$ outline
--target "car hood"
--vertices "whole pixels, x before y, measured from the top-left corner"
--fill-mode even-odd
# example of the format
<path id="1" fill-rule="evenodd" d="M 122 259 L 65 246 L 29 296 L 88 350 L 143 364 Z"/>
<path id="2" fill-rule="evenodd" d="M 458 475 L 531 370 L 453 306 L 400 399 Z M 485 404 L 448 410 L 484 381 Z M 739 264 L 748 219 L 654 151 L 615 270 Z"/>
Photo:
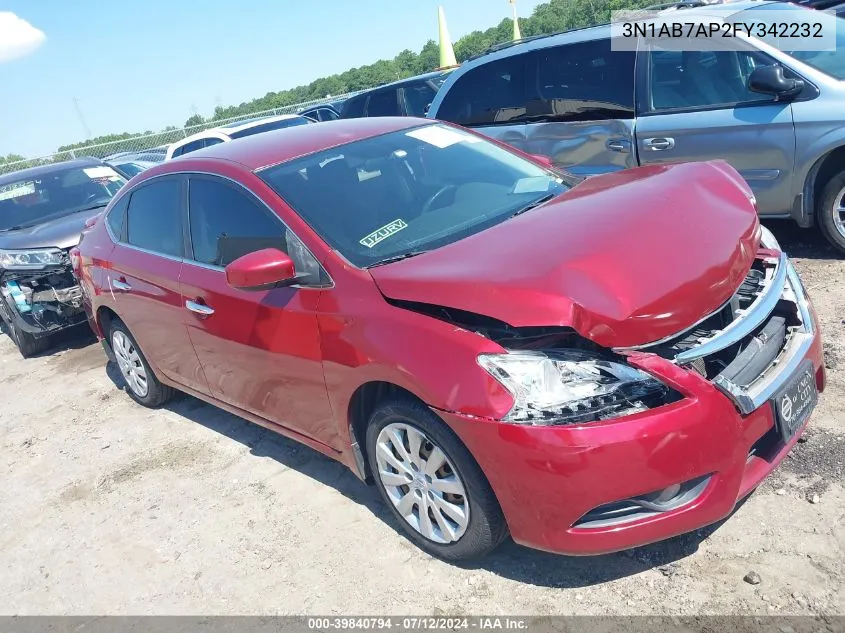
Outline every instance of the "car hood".
<path id="1" fill-rule="evenodd" d="M 413 258 L 369 269 L 380 291 L 388 298 L 453 308 L 491 317 L 513 326 L 569 326 L 588 339 L 608 347 L 629 347 L 657 341 L 691 326 L 726 303 L 747 273 L 759 246 L 759 225 L 750 189 L 735 170 L 723 161 L 641 167 L 589 178 L 554 200 L 470 237 Z"/>
<path id="2" fill-rule="evenodd" d="M 86 220 L 97 215 L 103 211 L 104 207 L 81 211 L 49 220 L 39 224 L 14 231 L 0 232 L 0 249 L 33 249 L 54 247 L 64 249 L 70 248 L 77 245 Z"/>

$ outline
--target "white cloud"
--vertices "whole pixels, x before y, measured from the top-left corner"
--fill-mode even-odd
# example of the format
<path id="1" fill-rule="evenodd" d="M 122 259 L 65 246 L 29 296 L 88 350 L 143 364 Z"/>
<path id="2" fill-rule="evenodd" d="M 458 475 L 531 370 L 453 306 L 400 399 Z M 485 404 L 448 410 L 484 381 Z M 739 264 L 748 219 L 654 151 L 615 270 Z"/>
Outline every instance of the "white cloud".
<path id="1" fill-rule="evenodd" d="M 10 12 L 0 11 L 0 63 L 29 55 L 39 48 L 46 39 L 46 35 L 40 30 L 34 27 L 27 21 Z"/>

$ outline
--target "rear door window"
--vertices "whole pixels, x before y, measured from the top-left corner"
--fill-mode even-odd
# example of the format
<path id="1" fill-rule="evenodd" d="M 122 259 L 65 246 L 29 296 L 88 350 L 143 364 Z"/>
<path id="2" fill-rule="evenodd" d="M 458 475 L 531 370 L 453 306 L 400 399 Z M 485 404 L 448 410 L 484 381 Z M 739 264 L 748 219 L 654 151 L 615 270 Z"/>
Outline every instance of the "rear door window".
<path id="1" fill-rule="evenodd" d="M 531 117 L 549 116 L 550 120 L 569 121 L 583 121 L 613 119 L 632 119 L 634 115 L 634 73 L 635 51 L 612 50 L 611 39 L 596 40 L 538 50 L 531 54 L 532 84 L 529 95 L 527 114 Z"/>
<path id="2" fill-rule="evenodd" d="M 160 178 L 140 187 L 131 193 L 126 219 L 127 227 L 126 238 L 129 244 L 152 252 L 181 258 L 183 254 L 182 208 L 181 201 L 182 182 L 180 178 Z"/>
<path id="3" fill-rule="evenodd" d="M 398 90 L 392 89 L 390 90 L 378 91 L 371 94 L 367 104 L 366 113 L 368 117 L 393 116 L 401 116 L 398 100 Z"/>
<path id="4" fill-rule="evenodd" d="M 490 62 L 470 70 L 462 76 L 452 85 L 438 109 L 437 118 L 467 126 L 480 126 L 513 123 L 525 116 L 527 109 L 526 74 L 526 55 L 514 55 Z"/>
<path id="5" fill-rule="evenodd" d="M 404 95 L 406 114 L 410 116 L 424 117 L 428 107 L 432 102 L 437 92 L 427 83 L 404 86 Z"/>

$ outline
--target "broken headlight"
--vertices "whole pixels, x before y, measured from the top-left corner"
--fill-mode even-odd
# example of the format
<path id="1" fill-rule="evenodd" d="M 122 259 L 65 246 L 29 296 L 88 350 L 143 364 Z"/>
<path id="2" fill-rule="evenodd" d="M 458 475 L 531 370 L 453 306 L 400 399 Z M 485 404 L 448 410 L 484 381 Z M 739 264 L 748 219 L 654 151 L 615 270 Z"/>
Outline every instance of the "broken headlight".
<path id="1" fill-rule="evenodd" d="M 577 350 L 563 350 L 551 352 L 520 351 L 503 354 L 483 354 L 478 357 L 479 364 L 511 393 L 515 403 L 504 419 L 513 422 L 536 424 L 569 424 L 591 422 L 624 416 L 666 404 L 671 390 L 652 376 L 628 365 L 599 358 Z"/>
<path id="2" fill-rule="evenodd" d="M 31 250 L 0 250 L 0 268 L 8 270 L 36 270 L 48 266 L 54 266 L 62 264 L 63 258 L 63 252 L 58 249 L 33 249 Z"/>
<path id="3" fill-rule="evenodd" d="M 781 251 L 781 247 L 778 241 L 769 229 L 762 225 L 760 225 L 761 238 L 760 243 L 763 248 Z"/>

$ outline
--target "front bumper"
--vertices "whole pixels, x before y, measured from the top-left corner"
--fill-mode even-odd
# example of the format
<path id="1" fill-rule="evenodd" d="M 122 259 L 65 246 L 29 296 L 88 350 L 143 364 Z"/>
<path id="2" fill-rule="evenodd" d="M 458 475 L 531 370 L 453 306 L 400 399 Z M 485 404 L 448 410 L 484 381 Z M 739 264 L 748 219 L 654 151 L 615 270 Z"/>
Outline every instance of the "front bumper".
<path id="1" fill-rule="evenodd" d="M 653 374 L 686 396 L 682 401 L 621 419 L 579 426 L 534 426 L 490 421 L 450 412 L 437 412 L 460 437 L 484 471 L 500 503 L 515 542 L 553 552 L 577 555 L 606 553 L 643 545 L 692 531 L 723 519 L 784 459 L 805 429 L 801 429 L 785 443 L 776 430 L 773 406 L 768 400 L 747 411 L 748 402 L 695 372 L 654 355 L 645 354 L 631 361 Z M 671 509 L 641 513 L 622 521 L 584 521 L 598 510 L 689 482 L 700 483 L 686 500 Z M 808 299 L 805 305 L 813 330 L 795 339 L 801 345 L 792 350 L 779 373 L 765 383 L 774 389 L 788 380 L 793 367 L 808 359 L 812 362 L 818 391 L 823 391 L 826 379 L 817 317 Z"/>

